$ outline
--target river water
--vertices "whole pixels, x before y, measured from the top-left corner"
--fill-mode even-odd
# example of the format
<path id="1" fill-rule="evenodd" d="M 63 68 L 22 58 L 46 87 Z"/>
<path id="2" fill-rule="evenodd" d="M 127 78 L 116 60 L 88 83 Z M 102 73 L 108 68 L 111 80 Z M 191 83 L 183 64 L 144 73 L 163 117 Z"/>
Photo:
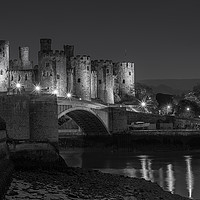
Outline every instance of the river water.
<path id="1" fill-rule="evenodd" d="M 103 172 L 107 173 L 111 173 L 123 175 L 133 177 L 139 178 L 143 178 L 150 181 L 158 183 L 163 189 L 172 193 L 178 194 L 182 196 L 188 197 L 192 199 L 200 199 L 200 152 L 187 153 L 179 152 L 167 152 L 152 154 L 137 154 L 129 152 L 122 152 L 118 153 L 108 152 L 94 152 L 88 151 L 86 152 L 82 149 L 75 149 L 69 150 L 61 151 L 61 155 L 65 160 L 68 166 L 76 167 L 80 167 L 93 169 L 97 169 Z"/>

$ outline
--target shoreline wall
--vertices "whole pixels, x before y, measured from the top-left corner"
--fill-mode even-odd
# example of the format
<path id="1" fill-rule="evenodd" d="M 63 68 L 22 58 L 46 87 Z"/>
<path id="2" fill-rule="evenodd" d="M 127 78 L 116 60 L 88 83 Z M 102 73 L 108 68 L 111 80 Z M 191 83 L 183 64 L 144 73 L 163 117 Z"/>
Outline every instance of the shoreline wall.
<path id="1" fill-rule="evenodd" d="M 10 156 L 8 147 L 6 141 L 6 131 L 0 131 L 0 135 L 2 136 L 0 140 L 0 199 L 2 199 L 4 195 L 4 194 L 9 186 L 11 182 L 12 178 L 12 173 L 14 169 L 14 167 L 12 162 L 9 158 Z"/>
<path id="2" fill-rule="evenodd" d="M 122 149 L 130 151 L 153 150 L 192 150 L 199 149 L 200 139 L 200 131 L 196 131 L 184 130 L 186 131 L 178 130 L 169 130 L 161 131 L 157 130 L 153 131 L 147 130 L 143 130 L 145 131 L 141 131 L 129 132 L 129 131 L 111 135 L 103 136 L 73 136 L 59 139 L 59 147 L 62 148 L 92 148 L 90 149 L 97 148 L 106 149 L 110 150 L 115 151 Z"/>

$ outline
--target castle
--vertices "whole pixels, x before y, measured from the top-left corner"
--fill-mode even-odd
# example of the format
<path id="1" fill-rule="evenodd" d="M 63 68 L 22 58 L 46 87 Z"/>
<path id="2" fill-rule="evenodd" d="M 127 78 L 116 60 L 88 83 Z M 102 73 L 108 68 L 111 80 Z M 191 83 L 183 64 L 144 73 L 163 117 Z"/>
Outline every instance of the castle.
<path id="1" fill-rule="evenodd" d="M 135 96 L 134 83 L 134 63 L 128 62 L 124 62 L 114 63 L 110 60 L 91 60 L 90 56 L 84 55 L 74 55 L 74 46 L 70 45 L 64 45 L 64 49 L 60 51 L 53 51 L 51 48 L 51 39 L 40 39 L 40 50 L 38 53 L 38 65 L 33 66 L 33 62 L 29 60 L 29 47 L 19 47 L 19 59 L 9 60 L 9 42 L 4 40 L 0 40 L 0 92 L 8 92 L 12 93 L 19 92 L 19 88 L 16 88 L 16 84 L 20 82 L 20 92 L 33 92 L 36 85 L 40 86 L 42 91 L 48 93 L 56 94 L 57 96 L 64 97 L 69 93 L 73 95 L 73 97 L 78 98 L 81 100 L 88 100 L 97 99 L 106 104 L 113 104 L 126 96 Z"/>

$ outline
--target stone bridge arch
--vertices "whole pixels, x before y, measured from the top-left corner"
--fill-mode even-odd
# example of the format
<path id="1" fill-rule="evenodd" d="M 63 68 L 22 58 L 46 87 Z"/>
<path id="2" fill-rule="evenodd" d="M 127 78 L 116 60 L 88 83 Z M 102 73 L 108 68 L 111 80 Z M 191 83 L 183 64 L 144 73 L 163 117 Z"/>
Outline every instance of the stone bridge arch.
<path id="1" fill-rule="evenodd" d="M 69 117 L 74 120 L 77 124 L 82 130 L 85 134 L 90 135 L 109 135 L 110 133 L 102 119 L 92 110 L 88 108 L 84 107 L 76 107 L 74 108 L 70 108 L 65 110 L 58 115 L 58 124 L 61 125 L 67 121 L 69 119 L 66 117 Z"/>

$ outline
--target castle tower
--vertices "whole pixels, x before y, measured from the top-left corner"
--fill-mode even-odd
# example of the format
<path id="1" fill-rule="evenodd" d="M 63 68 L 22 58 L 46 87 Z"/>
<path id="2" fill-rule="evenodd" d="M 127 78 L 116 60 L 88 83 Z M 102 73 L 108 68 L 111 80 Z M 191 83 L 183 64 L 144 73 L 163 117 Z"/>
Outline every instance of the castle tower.
<path id="1" fill-rule="evenodd" d="M 33 91 L 34 87 L 33 89 L 33 63 L 29 61 L 29 47 L 19 47 L 19 59 L 10 60 L 9 69 L 9 79 L 10 91 L 15 91 L 16 89 L 16 83 L 20 83 L 21 85 L 21 91 Z"/>
<path id="2" fill-rule="evenodd" d="M 74 67 L 74 91 L 76 96 L 84 100 L 91 100 L 91 60 L 89 56 L 77 56 L 71 58 L 71 65 L 73 69 Z"/>
<path id="3" fill-rule="evenodd" d="M 135 92 L 134 85 L 135 81 L 134 76 L 134 63 L 128 62 L 124 62 L 120 63 L 116 63 L 115 69 L 114 72 L 115 73 L 117 78 L 117 82 L 119 86 L 119 95 L 122 97 L 126 95 L 135 96 Z"/>
<path id="4" fill-rule="evenodd" d="M 22 66 L 25 66 L 29 61 L 29 47 L 19 47 L 19 59 L 21 60 L 22 64 Z"/>
<path id="5" fill-rule="evenodd" d="M 42 39 L 41 38 L 40 43 L 41 48 L 38 54 L 38 82 L 42 88 L 42 89 L 48 93 L 56 93 L 58 97 L 59 96 L 66 96 L 66 90 L 67 86 L 66 81 L 66 57 L 64 51 L 60 51 L 56 50 L 54 53 L 51 49 L 51 39 Z"/>
<path id="6" fill-rule="evenodd" d="M 19 47 L 19 58 L 21 62 L 21 65 L 23 69 L 32 69 L 33 67 L 33 66 L 29 59 L 29 47 Z"/>
<path id="7" fill-rule="evenodd" d="M 64 50 L 66 57 L 67 61 L 70 61 L 70 58 L 73 57 L 74 57 L 74 46 L 72 45 L 64 45 Z"/>
<path id="8" fill-rule="evenodd" d="M 74 77 L 74 71 L 71 66 L 71 61 L 70 61 L 73 56 L 74 58 L 74 46 L 72 45 L 64 45 L 64 50 L 66 58 L 66 68 L 67 72 L 66 70 L 67 76 L 66 75 L 67 87 L 67 92 L 72 93 L 74 93 L 74 89 L 73 84 L 74 86 L 73 79 L 74 81 L 73 75 Z"/>
<path id="9" fill-rule="evenodd" d="M 96 60 L 94 61 L 92 61 L 91 64 L 91 97 L 92 99 L 96 99 L 97 97 L 97 73 L 98 61 Z"/>
<path id="10" fill-rule="evenodd" d="M 51 39 L 40 39 L 40 51 L 43 52 L 47 52 L 51 51 Z"/>
<path id="11" fill-rule="evenodd" d="M 9 61 L 9 41 L 4 40 L 0 40 L 0 92 L 6 92 L 8 88 L 9 83 L 8 82 L 9 79 L 8 78 Z"/>
<path id="12" fill-rule="evenodd" d="M 56 69 L 55 67 L 56 71 L 56 90 L 58 91 L 57 95 L 60 96 L 66 96 L 67 92 L 67 80 L 66 76 L 67 78 L 66 63 L 66 59 L 64 51 L 57 51 L 59 50 L 55 51 L 54 56 L 53 54 L 53 59 L 55 59 Z"/>
<path id="13" fill-rule="evenodd" d="M 114 96 L 113 89 L 114 85 L 113 70 L 113 65 L 112 61 L 108 60 L 104 61 L 105 60 L 101 60 L 95 64 L 97 64 L 96 70 L 97 68 L 97 97 L 103 101 L 104 102 L 110 104 L 114 104 Z"/>

